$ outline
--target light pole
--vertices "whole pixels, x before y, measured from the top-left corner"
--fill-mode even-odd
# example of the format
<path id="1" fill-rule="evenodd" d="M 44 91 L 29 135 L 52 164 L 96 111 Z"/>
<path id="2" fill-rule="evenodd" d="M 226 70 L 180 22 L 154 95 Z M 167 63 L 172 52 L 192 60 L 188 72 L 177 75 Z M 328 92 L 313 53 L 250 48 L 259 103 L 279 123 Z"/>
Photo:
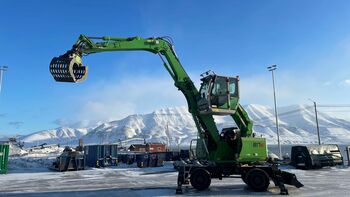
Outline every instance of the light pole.
<path id="1" fill-rule="evenodd" d="M 310 99 L 309 100 L 313 102 L 314 106 L 315 113 L 316 125 L 317 129 L 318 141 L 319 146 L 321 143 L 320 136 L 319 125 L 318 120 L 317 107 L 317 103 L 314 101 Z"/>
<path id="2" fill-rule="evenodd" d="M 6 71 L 7 71 L 8 67 L 6 66 L 0 66 L 0 94 L 1 92 L 2 86 L 3 72 Z"/>
<path id="3" fill-rule="evenodd" d="M 276 123 L 276 128 L 278 144 L 279 152 L 279 158 L 282 159 L 282 153 L 280 141 L 279 132 L 278 116 L 277 109 L 276 100 L 275 87 L 274 70 L 278 69 L 277 68 L 276 64 L 271 66 L 267 67 L 268 71 L 271 71 L 272 75 L 273 88 L 274 102 L 275 113 Z"/>

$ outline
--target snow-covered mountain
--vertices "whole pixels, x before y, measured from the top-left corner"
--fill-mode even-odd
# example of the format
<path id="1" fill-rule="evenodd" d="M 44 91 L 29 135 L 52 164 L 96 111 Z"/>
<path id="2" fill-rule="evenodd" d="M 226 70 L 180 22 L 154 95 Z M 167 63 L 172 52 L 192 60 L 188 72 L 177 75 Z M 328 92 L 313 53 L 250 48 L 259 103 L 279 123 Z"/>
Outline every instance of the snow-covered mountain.
<path id="1" fill-rule="evenodd" d="M 317 133 L 315 117 L 315 112 L 313 106 L 294 105 L 292 106 L 282 107 L 278 108 L 280 138 L 282 142 L 287 144 L 304 143 L 317 143 Z M 331 116 L 327 113 L 323 113 L 322 110 L 318 112 L 318 119 L 320 130 L 321 141 L 325 143 L 337 143 L 346 144 L 350 143 L 350 120 L 342 119 L 333 115 Z M 245 108 L 251 118 L 254 122 L 254 131 L 257 133 L 262 134 L 267 138 L 270 143 L 277 143 L 274 109 L 268 106 L 256 105 L 247 105 Z"/>
<path id="2" fill-rule="evenodd" d="M 189 114 L 186 107 L 177 107 L 173 108 L 168 108 L 154 111 L 153 113 L 141 115 L 131 115 L 123 119 L 102 124 L 97 127 L 84 136 L 84 143 L 101 143 L 112 142 L 127 141 L 131 144 L 131 141 L 142 141 L 145 139 L 149 142 L 157 142 L 172 143 L 172 145 L 178 144 L 189 144 L 190 140 L 196 137 L 196 129 L 190 113 Z"/>
<path id="3" fill-rule="evenodd" d="M 80 138 L 86 135 L 90 129 L 88 128 L 83 128 L 79 129 L 71 128 L 61 127 L 59 128 L 53 129 L 40 131 L 24 136 L 20 136 L 19 139 L 25 143 L 25 146 L 29 146 L 38 145 L 45 143 L 50 144 L 77 144 L 79 139 Z"/>
<path id="4" fill-rule="evenodd" d="M 173 107 L 154 111 L 153 113 L 140 115 L 139 114 L 131 115 L 123 119 L 110 122 L 103 123 L 94 128 L 83 128 L 79 129 L 67 128 L 60 128 L 41 131 L 21 137 L 27 146 L 43 143 L 77 144 L 78 138 L 83 138 L 86 144 L 117 143 L 121 141 L 125 143 L 131 143 L 143 141 L 145 139 L 149 142 L 163 142 L 173 146 L 190 144 L 191 139 L 196 138 L 197 133 L 196 128 L 191 116 L 188 112 L 186 107 Z M 300 105 L 292 105 L 294 106 L 281 107 L 278 109 L 279 115 L 280 136 L 281 142 L 286 144 L 313 143 L 317 142 L 315 116 L 313 107 Z M 327 113 L 318 112 L 319 123 L 322 143 L 339 143 L 346 144 L 350 142 L 350 120 L 346 120 L 336 117 L 325 114 Z M 269 143 L 277 143 L 274 109 L 268 106 L 251 104 L 244 107 L 253 121 L 256 134 L 265 136 Z M 219 129 L 230 126 L 234 126 L 234 124 L 229 116 L 226 117 L 218 116 L 215 119 Z"/>

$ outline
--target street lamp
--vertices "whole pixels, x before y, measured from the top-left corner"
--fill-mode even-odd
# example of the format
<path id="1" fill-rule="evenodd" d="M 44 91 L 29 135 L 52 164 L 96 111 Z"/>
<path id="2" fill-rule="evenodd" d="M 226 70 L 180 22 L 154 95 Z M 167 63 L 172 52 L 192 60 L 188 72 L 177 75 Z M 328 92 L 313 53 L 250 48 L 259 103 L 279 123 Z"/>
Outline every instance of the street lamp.
<path id="1" fill-rule="evenodd" d="M 276 123 L 276 128 L 278 144 L 279 152 L 279 158 L 282 159 L 282 153 L 280 141 L 279 132 L 278 116 L 277 109 L 276 100 L 275 87 L 274 70 L 278 69 L 277 68 L 276 64 L 271 66 L 267 67 L 268 71 L 271 71 L 272 75 L 273 88 L 274 102 L 275 113 Z"/>
<path id="2" fill-rule="evenodd" d="M 318 142 L 319 146 L 321 144 L 320 135 L 319 127 L 318 118 L 317 110 L 317 106 L 316 102 L 310 99 L 309 100 L 313 102 L 314 106 L 315 113 L 316 123 L 317 128 Z"/>
<path id="3" fill-rule="evenodd" d="M 6 71 L 7 71 L 8 67 L 6 66 L 0 66 L 0 94 L 1 92 L 2 86 L 3 72 Z"/>

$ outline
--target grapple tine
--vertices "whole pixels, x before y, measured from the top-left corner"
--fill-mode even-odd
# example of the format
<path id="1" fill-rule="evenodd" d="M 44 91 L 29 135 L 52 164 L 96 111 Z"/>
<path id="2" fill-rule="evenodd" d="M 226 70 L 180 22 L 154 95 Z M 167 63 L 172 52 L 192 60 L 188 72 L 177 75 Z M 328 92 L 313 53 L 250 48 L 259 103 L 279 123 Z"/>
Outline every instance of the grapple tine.
<path id="1" fill-rule="evenodd" d="M 87 76 L 88 72 L 88 68 L 85 66 L 79 61 L 78 60 L 76 56 L 72 55 L 71 56 L 65 55 L 63 55 L 59 57 L 55 57 L 51 60 L 50 67 L 50 72 L 55 80 L 59 82 L 79 82 L 84 80 Z M 80 56 L 79 59 L 80 61 Z"/>

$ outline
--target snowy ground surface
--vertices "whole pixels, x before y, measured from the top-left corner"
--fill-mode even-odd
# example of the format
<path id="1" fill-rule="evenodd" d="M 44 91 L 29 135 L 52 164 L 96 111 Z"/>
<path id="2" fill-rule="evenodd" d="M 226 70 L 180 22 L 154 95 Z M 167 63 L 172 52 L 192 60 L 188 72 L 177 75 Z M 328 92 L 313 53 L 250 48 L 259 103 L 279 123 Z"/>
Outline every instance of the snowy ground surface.
<path id="1" fill-rule="evenodd" d="M 280 190 L 271 183 L 268 191 L 261 193 L 251 192 L 240 179 L 230 178 L 221 180 L 213 180 L 210 189 L 206 191 L 198 192 L 190 187 L 184 189 L 184 195 L 175 195 L 176 182 L 177 176 L 177 172 L 159 173 L 162 171 L 169 171 L 173 170 L 171 164 L 167 164 L 164 168 L 149 168 L 145 169 L 135 168 L 116 168 L 94 169 L 81 171 L 59 172 L 49 171 L 45 168 L 11 169 L 8 174 L 0 176 L 0 196 L 61 196 L 124 196 L 278 196 Z M 349 196 L 350 190 L 350 168 L 344 167 L 319 169 L 317 170 L 306 171 L 291 169 L 286 169 L 296 174 L 298 178 L 305 186 L 300 189 L 288 186 L 290 196 Z"/>
<path id="2" fill-rule="evenodd" d="M 104 196 L 161 196 L 279 196 L 279 188 L 274 186 L 272 182 L 267 192 L 258 193 L 250 191 L 240 179 L 232 178 L 223 179 L 222 181 L 217 180 L 213 180 L 210 189 L 206 191 L 199 192 L 191 187 L 184 187 L 184 195 L 175 195 L 176 184 L 177 180 L 177 172 L 175 172 L 171 163 L 166 163 L 165 167 L 157 168 L 142 168 L 122 166 L 112 168 L 96 169 L 94 168 L 82 171 L 59 172 L 51 171 L 47 168 L 62 151 L 62 147 L 53 146 L 42 149 L 27 149 L 23 150 L 11 144 L 10 151 L 9 169 L 8 174 L 0 175 L 0 196 L 43 197 L 50 196 L 66 197 L 71 196 L 75 197 Z M 350 196 L 350 168 L 346 166 L 306 171 L 289 168 L 284 170 L 297 174 L 298 179 L 306 186 L 300 189 L 295 188 L 291 186 L 287 186 L 290 196 Z"/>

